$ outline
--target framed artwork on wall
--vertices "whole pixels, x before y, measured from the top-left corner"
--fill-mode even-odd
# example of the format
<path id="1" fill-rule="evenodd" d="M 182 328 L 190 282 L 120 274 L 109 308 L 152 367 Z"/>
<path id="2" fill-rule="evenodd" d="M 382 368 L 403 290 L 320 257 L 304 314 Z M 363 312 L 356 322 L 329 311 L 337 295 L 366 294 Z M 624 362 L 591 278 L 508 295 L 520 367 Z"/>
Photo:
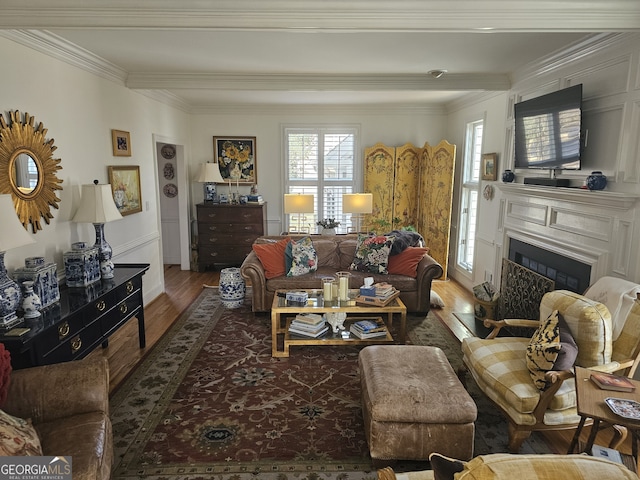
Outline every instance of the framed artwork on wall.
<path id="1" fill-rule="evenodd" d="M 482 180 L 491 180 L 495 181 L 497 178 L 497 154 L 495 153 L 482 154 L 481 172 L 481 176 Z"/>
<path id="2" fill-rule="evenodd" d="M 257 184 L 256 137 L 221 137 L 213 136 L 214 158 L 214 163 L 217 163 L 222 177 L 226 181 L 233 183 L 247 185 Z"/>
<path id="3" fill-rule="evenodd" d="M 139 166 L 108 166 L 108 177 L 115 203 L 121 215 L 125 216 L 142 211 L 142 205 Z"/>
<path id="4" fill-rule="evenodd" d="M 131 146 L 130 133 L 125 131 L 118 130 L 112 129 L 112 142 L 113 156 L 131 156 Z"/>

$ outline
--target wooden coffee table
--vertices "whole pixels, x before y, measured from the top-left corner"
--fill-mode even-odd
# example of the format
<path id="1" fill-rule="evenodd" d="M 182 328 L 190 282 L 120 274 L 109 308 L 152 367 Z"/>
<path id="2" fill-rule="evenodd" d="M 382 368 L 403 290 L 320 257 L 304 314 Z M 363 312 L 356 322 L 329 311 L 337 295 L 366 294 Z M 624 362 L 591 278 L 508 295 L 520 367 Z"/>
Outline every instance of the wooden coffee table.
<path id="1" fill-rule="evenodd" d="M 406 335 L 406 307 L 399 297 L 395 298 L 385 306 L 366 305 L 356 304 L 355 298 L 359 290 L 349 290 L 349 301 L 342 301 L 324 302 L 321 290 L 304 290 L 310 295 L 306 306 L 288 306 L 284 295 L 287 290 L 279 290 L 274 297 L 271 311 L 272 327 L 272 357 L 288 357 L 290 345 L 365 345 L 385 343 L 393 343 L 394 339 L 390 332 L 393 322 L 393 315 L 397 313 L 400 317 L 399 332 L 397 338 L 398 343 L 404 343 Z M 312 313 L 321 314 L 342 311 L 348 315 L 344 325 L 348 331 L 350 323 L 358 320 L 358 316 L 380 316 L 385 322 L 388 332 L 386 336 L 369 339 L 359 339 L 352 334 L 345 339 L 339 334 L 333 334 L 331 329 L 326 334 L 316 338 L 290 335 L 288 331 L 289 322 L 299 313 Z"/>
<path id="2" fill-rule="evenodd" d="M 638 444 L 640 425 L 640 420 L 632 420 L 615 414 L 605 402 L 605 398 L 610 397 L 640 401 L 640 382 L 631 380 L 636 386 L 636 392 L 622 392 L 600 389 L 590 378 L 591 370 L 580 367 L 575 367 L 576 394 L 577 400 L 577 410 L 581 418 L 567 453 L 573 453 L 578 444 L 579 438 L 586 421 L 589 418 L 593 419 L 593 424 L 586 444 L 583 449 L 587 453 L 591 452 L 598 430 L 603 425 L 620 425 L 625 427 L 632 433 L 632 451 L 633 465 L 637 466 L 638 452 Z"/>

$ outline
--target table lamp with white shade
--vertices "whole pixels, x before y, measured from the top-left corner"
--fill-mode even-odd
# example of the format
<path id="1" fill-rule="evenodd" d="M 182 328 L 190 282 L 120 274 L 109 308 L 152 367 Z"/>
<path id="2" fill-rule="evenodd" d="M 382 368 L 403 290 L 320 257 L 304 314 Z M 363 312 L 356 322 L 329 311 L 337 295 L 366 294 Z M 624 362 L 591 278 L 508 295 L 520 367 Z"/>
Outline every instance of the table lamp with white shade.
<path id="1" fill-rule="evenodd" d="M 362 214 L 372 214 L 372 193 L 354 193 L 352 194 L 344 194 L 342 198 L 342 209 L 343 213 L 352 213 L 352 220 L 355 216 L 356 222 L 355 232 L 360 233 L 360 218 Z"/>
<path id="2" fill-rule="evenodd" d="M 297 228 L 297 232 L 301 232 L 300 221 L 300 215 L 306 213 L 314 213 L 314 195 L 310 194 L 302 194 L 296 193 L 292 194 L 284 194 L 284 214 L 298 214 Z"/>
<path id="3" fill-rule="evenodd" d="M 4 257 L 7 250 L 31 244 L 35 242 L 31 235 L 27 232 L 19 220 L 10 194 L 2 194 L 0 198 L 0 298 L 0 329 L 9 329 L 23 320 L 16 315 L 17 310 L 20 305 L 22 296 L 20 285 L 9 277 L 4 262 Z"/>
<path id="4" fill-rule="evenodd" d="M 224 183 L 224 180 L 221 175 L 218 164 L 212 163 L 202 163 L 200 167 L 198 174 L 195 179 L 196 182 L 204 183 L 204 201 L 209 202 L 218 203 L 218 197 L 216 191 L 216 183 Z"/>
<path id="5" fill-rule="evenodd" d="M 100 263 L 100 269 L 102 278 L 109 279 L 114 277 L 114 266 L 112 260 L 112 248 L 106 240 L 104 234 L 104 224 L 113 221 L 123 218 L 115 204 L 110 184 L 98 184 L 98 180 L 94 180 L 94 183 L 89 185 L 82 185 L 81 203 L 72 220 L 77 223 L 93 223 L 96 234 L 96 240 L 94 246 L 98 248 Z"/>

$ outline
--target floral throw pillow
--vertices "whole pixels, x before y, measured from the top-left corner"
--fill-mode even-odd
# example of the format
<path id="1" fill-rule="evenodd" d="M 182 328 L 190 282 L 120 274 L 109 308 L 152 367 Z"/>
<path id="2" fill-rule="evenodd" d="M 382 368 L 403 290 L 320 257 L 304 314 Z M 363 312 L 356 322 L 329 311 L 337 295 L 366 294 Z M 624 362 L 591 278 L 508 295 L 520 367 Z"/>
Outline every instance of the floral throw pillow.
<path id="1" fill-rule="evenodd" d="M 395 236 L 369 236 L 359 235 L 354 259 L 350 265 L 350 269 L 363 272 L 386 274 L 388 273 L 388 258 L 395 239 Z"/>
<path id="2" fill-rule="evenodd" d="M 10 415 L 0 409 L 0 456 L 42 456 L 43 454 L 39 439 L 35 430 L 30 420 L 26 420 Z"/>
<path id="3" fill-rule="evenodd" d="M 289 277 L 302 275 L 317 271 L 317 264 L 318 262 L 317 255 L 310 237 L 304 237 L 303 239 L 296 241 L 291 240 L 291 250 L 292 260 L 291 267 L 287 273 Z"/>

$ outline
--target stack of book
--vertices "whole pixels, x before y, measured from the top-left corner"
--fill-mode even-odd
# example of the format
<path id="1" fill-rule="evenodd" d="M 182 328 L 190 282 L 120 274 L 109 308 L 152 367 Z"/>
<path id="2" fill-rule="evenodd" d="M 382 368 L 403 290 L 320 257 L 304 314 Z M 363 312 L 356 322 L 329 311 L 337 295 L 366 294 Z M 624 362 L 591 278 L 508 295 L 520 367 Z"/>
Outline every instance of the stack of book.
<path id="1" fill-rule="evenodd" d="M 375 288 L 375 295 L 377 299 L 383 300 L 388 298 L 395 293 L 395 289 L 392 285 L 385 282 L 380 282 L 382 283 L 377 283 L 372 286 Z"/>
<path id="2" fill-rule="evenodd" d="M 360 320 L 351 324 L 350 328 L 350 332 L 360 339 L 366 339 L 378 337 L 386 337 L 387 333 L 387 329 L 382 318 L 374 319 Z"/>
<path id="3" fill-rule="evenodd" d="M 329 327 L 326 323 L 324 317 L 321 315 L 310 313 L 299 313 L 291 322 L 288 331 L 296 335 L 307 336 L 307 337 L 316 338 L 322 335 L 328 331 Z"/>
<path id="4" fill-rule="evenodd" d="M 264 201 L 262 196 L 258 194 L 254 195 L 248 195 L 247 198 L 247 203 L 254 204 L 264 204 Z"/>

